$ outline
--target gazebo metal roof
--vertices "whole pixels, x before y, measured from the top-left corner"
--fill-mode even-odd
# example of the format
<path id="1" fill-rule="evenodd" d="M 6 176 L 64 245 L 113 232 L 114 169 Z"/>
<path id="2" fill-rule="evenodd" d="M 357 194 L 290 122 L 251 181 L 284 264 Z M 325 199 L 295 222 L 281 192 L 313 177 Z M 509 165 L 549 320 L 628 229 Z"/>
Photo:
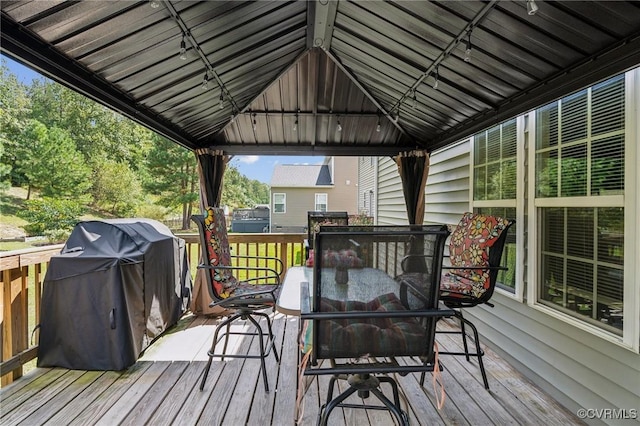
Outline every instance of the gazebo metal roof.
<path id="1" fill-rule="evenodd" d="M 414 148 L 432 150 L 640 64 L 640 1 L 534 1 L 538 13 L 528 14 L 526 1 L 253 1 L 126 1 L 2 1 L 2 52 L 112 108 L 188 148 L 214 147 L 230 154 L 390 155 Z M 182 42 L 186 49 L 185 60 L 179 57 Z M 471 61 L 465 61 L 465 51 L 470 47 Z M 206 73 L 209 88 L 202 88 Z"/>

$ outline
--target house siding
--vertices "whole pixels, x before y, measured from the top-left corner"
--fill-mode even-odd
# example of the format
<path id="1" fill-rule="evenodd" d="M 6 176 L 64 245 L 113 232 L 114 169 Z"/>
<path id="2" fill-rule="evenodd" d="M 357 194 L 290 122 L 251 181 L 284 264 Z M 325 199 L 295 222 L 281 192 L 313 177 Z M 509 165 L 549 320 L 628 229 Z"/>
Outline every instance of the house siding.
<path id="1" fill-rule="evenodd" d="M 506 359 L 530 379 L 574 413 L 580 408 L 626 410 L 627 414 L 640 409 L 640 354 L 571 324 L 542 309 L 502 293 L 498 289 L 492 298 L 493 307 L 479 306 L 465 310 L 465 316 L 476 325 L 482 337 L 482 342 Z M 470 209 L 470 142 L 468 140 L 432 153 L 430 171 L 426 187 L 425 223 L 437 223 L 456 224 L 462 214 Z M 379 210 L 380 224 L 407 224 L 407 219 L 402 194 L 400 178 L 391 159 L 382 159 L 379 171 Z M 586 419 L 588 424 L 639 424 L 640 420 Z M 522 271 L 526 271 L 528 262 L 525 257 Z"/>
<path id="2" fill-rule="evenodd" d="M 273 193 L 286 193 L 286 206 L 285 213 L 271 213 L 271 232 L 306 232 L 307 222 L 307 212 L 315 210 L 315 193 L 326 193 L 328 200 L 327 211 L 345 211 L 352 216 L 358 213 L 358 157 L 335 157 L 329 160 L 329 164 L 332 175 L 333 185 L 327 186 L 296 187 L 288 186 L 271 186 L 271 203 L 273 212 Z"/>
<path id="3" fill-rule="evenodd" d="M 391 159 L 387 157 L 380 157 L 378 165 L 378 199 L 377 224 L 383 225 L 408 224 L 408 220 L 400 176 L 398 172 L 396 163 Z"/>
<path id="4" fill-rule="evenodd" d="M 378 161 L 378 157 L 359 157 L 358 166 L 358 213 L 370 216 L 374 216 L 375 211 L 376 199 L 375 194 L 376 190 L 375 185 L 375 178 L 376 164 Z M 373 197 L 373 204 L 371 201 Z"/>

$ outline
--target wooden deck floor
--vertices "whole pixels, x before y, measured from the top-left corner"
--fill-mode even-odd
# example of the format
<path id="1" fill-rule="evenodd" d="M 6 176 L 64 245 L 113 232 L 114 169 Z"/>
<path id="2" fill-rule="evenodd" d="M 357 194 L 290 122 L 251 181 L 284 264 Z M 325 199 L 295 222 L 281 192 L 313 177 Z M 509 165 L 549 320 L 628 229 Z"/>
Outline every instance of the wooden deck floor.
<path id="1" fill-rule="evenodd" d="M 223 362 L 214 362 L 203 393 L 196 388 L 207 358 L 206 353 L 217 320 L 190 316 L 183 318 L 180 323 L 152 345 L 135 365 L 123 372 L 80 371 L 61 369 L 36 369 L 14 383 L 0 390 L 1 425 L 190 425 L 194 424 L 223 425 L 294 425 L 297 384 L 297 318 L 277 315 L 274 324 L 281 360 L 279 365 L 270 357 L 267 366 L 271 392 L 265 394 L 258 361 L 235 359 Z M 485 361 L 491 388 L 489 393 L 483 388 L 475 362 L 469 363 L 460 357 L 442 356 L 443 376 L 447 397 L 442 411 L 435 408 L 434 391 L 428 376 L 424 389 L 418 383 L 418 373 L 396 378 L 401 386 L 401 396 L 412 425 L 561 425 L 582 424 L 580 420 L 527 380 L 491 351 L 487 350 Z M 386 410 L 335 409 L 329 420 L 330 425 L 390 425 L 395 423 Z M 321 376 L 312 382 L 303 400 L 302 425 L 315 425 L 320 405 L 324 402 L 329 377 Z M 438 341 L 443 350 L 459 350 L 455 337 L 439 334 Z M 243 352 L 257 350 L 250 338 L 236 342 L 235 350 Z M 446 328 L 452 325 L 440 321 L 440 326 Z M 362 402 L 353 396 L 351 402 Z"/>

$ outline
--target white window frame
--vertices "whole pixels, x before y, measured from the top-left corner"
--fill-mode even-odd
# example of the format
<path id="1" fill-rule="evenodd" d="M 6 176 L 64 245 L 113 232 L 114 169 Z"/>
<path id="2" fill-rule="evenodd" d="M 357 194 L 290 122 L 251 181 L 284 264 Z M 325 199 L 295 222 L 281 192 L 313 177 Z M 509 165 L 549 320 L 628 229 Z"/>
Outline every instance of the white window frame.
<path id="1" fill-rule="evenodd" d="M 527 302 L 530 307 L 587 332 L 637 353 L 640 352 L 640 283 L 634 283 L 640 276 L 640 264 L 637 260 L 640 255 L 640 197 L 637 190 L 640 185 L 640 154 L 636 142 L 640 136 L 640 67 L 625 73 L 625 188 L 624 195 L 618 195 L 591 197 L 568 197 L 564 199 L 536 199 L 535 176 L 535 159 L 536 151 L 534 142 L 536 138 L 535 111 L 529 112 L 529 140 L 527 157 L 529 166 L 527 192 L 529 196 L 528 211 L 528 243 L 527 247 L 530 262 L 527 269 Z M 538 209 L 544 207 L 605 207 L 624 206 L 625 218 L 624 232 L 626 237 L 624 243 L 625 259 L 624 257 L 623 324 L 622 336 L 617 335 L 548 306 L 537 302 L 539 294 L 538 282 L 540 270 L 540 261 L 538 257 L 539 245 Z"/>
<path id="2" fill-rule="evenodd" d="M 317 211 L 327 211 L 329 210 L 328 205 L 328 193 L 315 193 L 314 198 L 314 210 Z M 319 203 L 318 200 L 321 196 L 323 196 L 325 200 L 324 204 L 325 206 L 325 210 L 318 208 L 319 205 L 324 203 Z"/>
<path id="3" fill-rule="evenodd" d="M 524 216 L 525 206 L 524 193 L 525 161 L 525 131 L 526 121 L 524 116 L 520 116 L 516 120 L 516 196 L 515 200 L 474 200 L 474 180 L 475 136 L 470 136 L 470 180 L 469 191 L 470 209 L 476 208 L 488 208 L 492 207 L 501 208 L 515 208 L 516 212 L 516 223 L 515 230 L 512 229 L 508 232 L 516 232 L 516 259 L 515 286 L 514 293 L 496 286 L 494 292 L 516 300 L 520 302 L 524 302 L 524 279 L 522 266 L 525 253 L 524 250 Z"/>
<path id="4" fill-rule="evenodd" d="M 278 193 L 273 193 L 273 197 L 272 202 L 273 200 L 273 213 L 276 214 L 285 214 L 286 212 L 286 193 L 280 193 L 282 192 Z M 281 212 L 276 211 L 276 196 L 282 196 L 282 199 L 283 211 Z"/>

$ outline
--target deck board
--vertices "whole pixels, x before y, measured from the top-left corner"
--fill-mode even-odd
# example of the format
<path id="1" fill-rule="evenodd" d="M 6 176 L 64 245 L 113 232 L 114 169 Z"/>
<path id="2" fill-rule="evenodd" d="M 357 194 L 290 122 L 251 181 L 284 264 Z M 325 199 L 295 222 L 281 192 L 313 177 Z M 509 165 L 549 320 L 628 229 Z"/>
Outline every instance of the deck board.
<path id="1" fill-rule="evenodd" d="M 189 316 L 155 342 L 135 365 L 122 372 L 96 372 L 72 371 L 60 368 L 38 368 L 14 383 L 0 390 L 2 409 L 0 425 L 62 425 L 211 425 L 295 425 L 299 356 L 297 346 L 298 318 L 274 315 L 274 329 L 280 364 L 271 354 L 267 360 L 267 372 L 271 392 L 265 393 L 258 359 L 239 359 L 213 360 L 204 391 L 199 391 L 199 382 L 202 376 L 217 319 Z M 443 409 L 437 410 L 431 374 L 427 374 L 424 388 L 419 383 L 420 374 L 394 375 L 400 387 L 401 403 L 412 425 L 435 425 L 440 424 L 473 425 L 479 424 L 496 425 L 512 424 L 521 425 L 579 425 L 583 423 L 487 348 L 485 360 L 491 391 L 484 390 L 476 360 L 468 362 L 462 357 L 442 355 L 443 377 L 447 396 Z M 336 408 L 330 418 L 330 425 L 384 426 L 396 423 L 389 412 L 370 409 Z M 308 388 L 301 404 L 303 411 L 299 425 L 315 425 L 320 407 L 325 402 L 329 380 L 328 376 L 305 376 Z M 234 349 L 240 353 L 258 353 L 258 337 L 235 338 Z M 437 339 L 442 350 L 458 351 L 461 345 L 457 335 L 438 334 Z M 455 324 L 441 320 L 439 328 L 450 331 Z M 347 386 L 346 381 L 338 380 L 334 396 Z M 351 395 L 348 402 L 363 403 L 357 395 Z M 384 394 L 391 398 L 390 386 L 383 385 Z M 377 398 L 371 397 L 367 404 L 377 404 Z"/>

